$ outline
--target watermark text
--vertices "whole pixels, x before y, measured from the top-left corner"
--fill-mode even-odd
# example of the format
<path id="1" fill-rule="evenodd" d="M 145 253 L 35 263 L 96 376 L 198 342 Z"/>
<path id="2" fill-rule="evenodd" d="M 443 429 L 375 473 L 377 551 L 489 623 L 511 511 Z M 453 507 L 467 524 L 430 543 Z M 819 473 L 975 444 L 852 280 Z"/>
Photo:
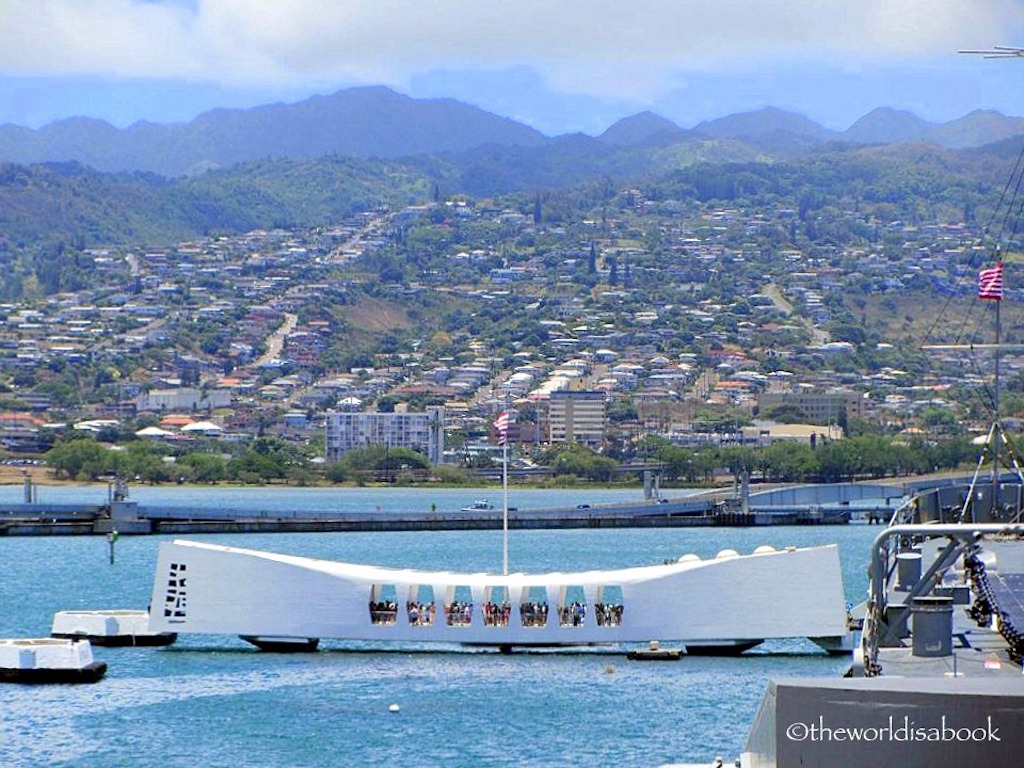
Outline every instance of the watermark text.
<path id="1" fill-rule="evenodd" d="M 999 728 L 993 725 L 991 716 L 987 717 L 983 725 L 967 725 L 951 722 L 944 714 L 939 721 L 930 723 L 919 723 L 909 717 L 898 718 L 891 715 L 883 725 L 860 727 L 830 725 L 822 715 L 814 722 L 794 722 L 787 726 L 785 734 L 790 741 L 799 742 L 1000 742 Z"/>

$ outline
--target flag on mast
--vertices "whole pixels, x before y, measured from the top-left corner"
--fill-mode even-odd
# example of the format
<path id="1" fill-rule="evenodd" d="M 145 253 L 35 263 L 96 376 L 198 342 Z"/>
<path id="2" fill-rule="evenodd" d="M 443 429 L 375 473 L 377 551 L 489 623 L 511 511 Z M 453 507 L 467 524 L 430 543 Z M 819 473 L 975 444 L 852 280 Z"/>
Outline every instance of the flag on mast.
<path id="1" fill-rule="evenodd" d="M 979 299 L 1000 301 L 1003 296 L 1003 262 L 998 262 L 995 266 L 987 269 L 982 269 L 979 273 Z"/>
<path id="2" fill-rule="evenodd" d="M 493 423 L 498 435 L 498 445 L 506 445 L 509 423 L 509 414 L 507 411 L 499 414 Z"/>

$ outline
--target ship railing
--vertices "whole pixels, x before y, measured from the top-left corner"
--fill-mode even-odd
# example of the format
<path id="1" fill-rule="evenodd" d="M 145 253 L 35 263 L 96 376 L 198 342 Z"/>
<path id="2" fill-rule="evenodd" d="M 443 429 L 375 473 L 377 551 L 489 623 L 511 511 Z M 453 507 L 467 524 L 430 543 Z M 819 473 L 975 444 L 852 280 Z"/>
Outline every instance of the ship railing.
<path id="1" fill-rule="evenodd" d="M 870 667 L 877 664 L 879 647 L 900 645 L 899 629 L 906 622 L 914 599 L 929 592 L 944 572 L 983 538 L 990 535 L 1024 535 L 1024 524 L 990 523 L 950 523 L 946 524 L 910 524 L 890 526 L 880 532 L 873 543 L 871 553 L 869 597 L 861 645 L 865 652 L 865 675 Z M 901 540 L 906 544 L 912 541 L 940 537 L 948 538 L 949 542 L 905 595 L 901 607 L 890 612 L 887 603 L 888 588 L 895 568 L 895 556 L 900 548 L 892 546 L 892 542 Z"/>

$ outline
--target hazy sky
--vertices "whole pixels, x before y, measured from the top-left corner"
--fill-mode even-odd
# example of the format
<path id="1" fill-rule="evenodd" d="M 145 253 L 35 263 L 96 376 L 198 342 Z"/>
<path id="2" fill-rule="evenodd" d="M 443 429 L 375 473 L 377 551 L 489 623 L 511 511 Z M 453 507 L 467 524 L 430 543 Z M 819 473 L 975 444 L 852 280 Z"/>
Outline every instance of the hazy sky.
<path id="1" fill-rule="evenodd" d="M 37 127 L 57 119 L 79 115 L 101 118 L 121 127 L 143 119 L 153 122 L 185 121 L 208 109 L 298 100 L 356 85 L 383 84 L 415 97 L 450 96 L 527 123 L 549 134 L 577 131 L 596 134 L 618 119 L 648 108 L 686 127 L 734 112 L 776 105 L 840 130 L 879 105 L 907 109 L 931 121 L 946 121 L 983 107 L 1024 116 L 1024 59 L 990 61 L 956 54 L 958 49 L 1024 44 L 1024 1 L 1015 0 L 513 0 L 97 0 L 0 0 L 0 121 Z"/>

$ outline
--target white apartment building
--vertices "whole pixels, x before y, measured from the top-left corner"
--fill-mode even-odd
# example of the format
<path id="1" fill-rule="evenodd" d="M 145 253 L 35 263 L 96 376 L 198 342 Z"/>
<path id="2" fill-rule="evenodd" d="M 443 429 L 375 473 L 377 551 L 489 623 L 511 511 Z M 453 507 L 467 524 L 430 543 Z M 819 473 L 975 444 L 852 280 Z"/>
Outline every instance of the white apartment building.
<path id="1" fill-rule="evenodd" d="M 442 462 L 444 447 L 444 408 L 440 406 L 427 407 L 426 412 L 410 412 L 398 410 L 394 412 L 341 412 L 329 411 L 326 418 L 326 461 L 336 461 L 346 452 L 374 445 L 392 448 L 409 448 L 423 453 L 431 463 L 438 464 Z"/>

